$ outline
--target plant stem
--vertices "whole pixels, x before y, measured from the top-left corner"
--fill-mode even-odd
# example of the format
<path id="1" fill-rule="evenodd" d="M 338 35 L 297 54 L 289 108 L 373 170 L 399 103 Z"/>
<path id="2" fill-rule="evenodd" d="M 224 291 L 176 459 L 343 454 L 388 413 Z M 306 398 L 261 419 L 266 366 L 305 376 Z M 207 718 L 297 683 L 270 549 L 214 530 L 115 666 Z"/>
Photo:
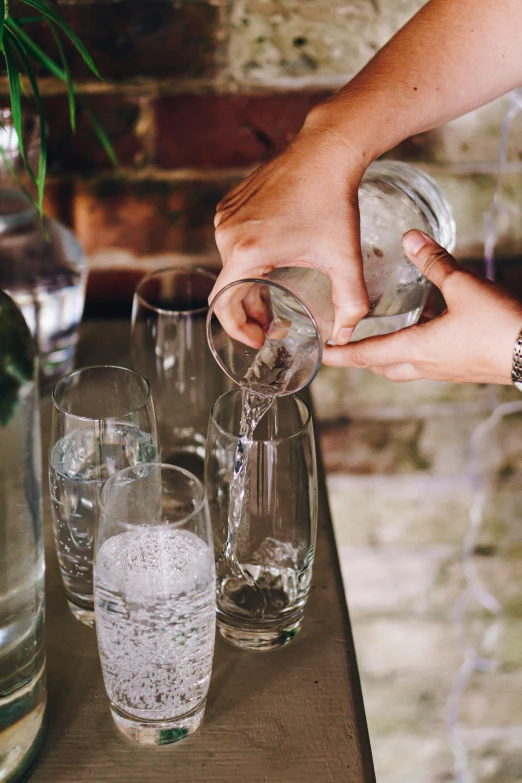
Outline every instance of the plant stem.
<path id="1" fill-rule="evenodd" d="M 9 16 L 9 0 L 4 0 L 4 19 L 7 19 Z"/>

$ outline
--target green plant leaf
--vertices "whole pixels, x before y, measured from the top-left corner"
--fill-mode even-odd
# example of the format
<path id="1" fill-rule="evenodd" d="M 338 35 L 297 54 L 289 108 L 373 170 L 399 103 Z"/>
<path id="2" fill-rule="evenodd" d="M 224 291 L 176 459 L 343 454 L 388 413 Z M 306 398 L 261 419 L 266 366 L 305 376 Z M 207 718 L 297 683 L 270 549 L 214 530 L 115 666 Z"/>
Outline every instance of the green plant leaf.
<path id="1" fill-rule="evenodd" d="M 97 69 L 92 58 L 79 38 L 65 21 L 61 18 L 57 12 L 41 0 L 21 0 L 26 4 L 36 9 L 44 16 L 56 24 L 71 41 L 93 74 L 99 78 L 102 78 Z"/>
<path id="2" fill-rule="evenodd" d="M 6 22 L 6 27 L 11 30 L 14 36 L 24 44 L 26 48 L 33 58 L 41 63 L 50 73 L 63 82 L 67 81 L 65 72 L 36 44 L 32 40 L 22 28 L 13 19 L 9 18 Z"/>
<path id="3" fill-rule="evenodd" d="M 7 425 L 21 400 L 19 392 L 24 382 L 29 382 L 34 378 L 36 355 L 36 346 L 22 314 L 13 301 L 7 294 L 0 292 L 0 429 Z"/>
<path id="4" fill-rule="evenodd" d="M 49 21 L 48 24 L 56 44 L 60 57 L 65 77 L 65 81 L 67 86 L 69 111 L 71 128 L 74 134 L 76 131 L 76 111 L 74 85 L 72 79 L 68 62 L 61 42 L 59 36 L 53 23 Z"/>
<path id="5" fill-rule="evenodd" d="M 11 102 L 11 114 L 14 127 L 18 137 L 18 142 L 21 157 L 28 174 L 36 185 L 36 178 L 26 157 L 22 128 L 21 90 L 20 85 L 20 73 L 14 52 L 11 43 L 12 37 L 8 30 L 4 30 L 4 35 L 2 46 L 6 64 Z"/>
<path id="6" fill-rule="evenodd" d="M 45 121 L 41 99 L 37 81 L 28 57 L 27 52 L 22 43 L 14 37 L 9 30 L 8 33 L 13 45 L 16 49 L 30 83 L 39 120 L 40 142 L 40 148 L 38 168 L 38 173 L 36 179 L 36 183 L 38 191 L 38 208 L 41 216 L 43 214 L 43 202 L 47 164 L 47 144 L 45 128 Z M 25 166 L 29 169 L 28 162 Z"/>
<path id="7" fill-rule="evenodd" d="M 63 44 L 62 33 L 70 40 L 90 69 L 97 77 L 101 77 L 89 53 L 79 38 L 47 0 L 19 0 L 37 11 L 38 15 L 13 18 L 8 12 L 8 0 L 4 0 L 4 14 L 0 21 L 0 50 L 5 57 L 11 102 L 11 112 L 13 125 L 18 136 L 20 157 L 28 174 L 38 188 L 38 201 L 23 187 L 4 150 L 0 149 L 0 153 L 10 174 L 24 192 L 31 203 L 35 205 L 43 216 L 43 200 L 47 163 L 47 149 L 43 109 L 34 64 L 42 66 L 52 75 L 66 85 L 71 126 L 74 133 L 76 129 L 76 92 Z M 26 84 L 21 77 L 25 75 L 30 84 L 40 122 L 40 154 L 37 176 L 33 171 L 27 158 L 22 131 L 22 93 L 26 94 Z M 60 64 L 35 43 L 22 25 L 46 22 L 54 38 L 60 59 Z M 100 143 L 114 166 L 120 166 L 117 157 L 107 134 L 92 109 L 87 105 L 85 110 Z"/>
<path id="8" fill-rule="evenodd" d="M 16 22 L 19 24 L 30 24 L 39 23 L 43 20 L 41 15 L 36 15 L 38 16 L 18 17 L 16 18 Z"/>
<path id="9" fill-rule="evenodd" d="M 107 155 L 115 168 L 119 168 L 119 161 L 110 141 L 102 125 L 94 112 L 89 105 L 84 104 L 84 109 L 99 140 Z"/>

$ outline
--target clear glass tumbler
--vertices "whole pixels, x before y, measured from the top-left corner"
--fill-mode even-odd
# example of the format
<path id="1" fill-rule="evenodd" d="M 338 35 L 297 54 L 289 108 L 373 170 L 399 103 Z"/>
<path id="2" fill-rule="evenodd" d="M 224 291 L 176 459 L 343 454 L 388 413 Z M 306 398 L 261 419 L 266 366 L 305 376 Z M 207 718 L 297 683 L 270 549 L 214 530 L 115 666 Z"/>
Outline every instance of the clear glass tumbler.
<path id="1" fill-rule="evenodd" d="M 211 528 L 203 486 L 194 475 L 178 467 L 159 463 L 131 467 L 112 476 L 102 488 L 99 522 L 96 535 L 95 582 L 96 627 L 104 680 L 113 718 L 120 731 L 137 742 L 148 744 L 167 744 L 183 738 L 197 729 L 203 717 L 211 673 L 215 635 L 215 575 Z"/>
<path id="2" fill-rule="evenodd" d="M 130 369 L 112 366 L 92 366 L 66 375 L 58 383 L 53 392 L 52 433 L 49 463 L 50 487 L 54 534 L 60 568 L 69 607 L 76 618 L 86 625 L 94 625 L 93 572 L 93 546 L 99 494 L 103 483 L 109 476 L 122 469 L 142 462 L 149 463 L 158 459 L 156 423 L 149 382 L 142 375 Z"/>
<path id="3" fill-rule="evenodd" d="M 191 267 L 172 267 L 153 272 L 142 279 L 136 290 L 133 305 L 131 336 L 133 366 L 147 377 L 151 384 L 156 410 L 162 461 L 186 468 L 202 478 L 206 439 L 210 409 L 214 401 L 229 387 L 227 379 L 214 362 L 206 340 L 206 317 L 208 309 L 208 298 L 216 279 L 215 275 L 203 269 Z"/>
<path id="4" fill-rule="evenodd" d="M 206 464 L 206 487 L 213 530 L 216 561 L 218 627 L 222 636 L 239 647 L 263 650 L 282 646 L 295 635 L 301 625 L 310 585 L 317 527 L 317 472 L 312 418 L 307 405 L 299 397 L 277 397 L 256 428 L 253 439 L 243 444 L 242 457 L 248 451 L 239 520 L 232 521 L 234 504 L 231 491 L 234 475 L 243 404 L 242 391 L 237 389 L 224 394 L 213 406 L 210 419 Z"/>

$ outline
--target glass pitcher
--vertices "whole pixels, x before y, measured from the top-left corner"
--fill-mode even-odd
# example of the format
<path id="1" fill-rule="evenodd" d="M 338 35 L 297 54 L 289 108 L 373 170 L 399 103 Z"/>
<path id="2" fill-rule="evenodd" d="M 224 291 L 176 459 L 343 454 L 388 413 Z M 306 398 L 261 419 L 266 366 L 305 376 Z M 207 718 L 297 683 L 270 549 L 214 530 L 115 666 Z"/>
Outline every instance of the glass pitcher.
<path id="1" fill-rule="evenodd" d="M 275 269 L 267 278 L 240 280 L 226 287 L 214 298 L 207 319 L 207 338 L 215 359 L 232 380 L 259 393 L 288 394 L 297 392 L 315 377 L 321 362 L 323 345 L 331 340 L 335 315 L 329 278 L 319 271 L 301 267 Z M 363 271 L 370 302 L 369 313 L 357 325 L 351 340 L 394 332 L 417 322 L 424 308 L 431 284 L 405 256 L 401 242 L 404 232 L 415 228 L 423 230 L 451 253 L 455 245 L 455 225 L 450 206 L 435 181 L 420 170 L 400 162 L 379 161 L 369 167 L 359 188 L 359 199 Z M 246 317 L 250 335 L 237 318 L 237 312 Z"/>
<path id="2" fill-rule="evenodd" d="M 27 324 L 12 299 L 0 290 L 0 780 L 4 783 L 18 781 L 33 763 L 42 740 L 46 699 L 44 631 L 44 560 L 41 501 L 41 464 L 36 349 Z"/>
<path id="3" fill-rule="evenodd" d="M 43 224 L 36 209 L 21 192 L 11 188 L 0 188 L 0 287 L 10 294 L 19 306 L 37 342 L 40 356 L 40 382 L 43 391 L 49 391 L 60 377 L 72 368 L 78 333 L 78 328 L 84 305 L 87 269 L 83 254 L 74 236 L 69 230 L 53 219 L 46 217 Z"/>

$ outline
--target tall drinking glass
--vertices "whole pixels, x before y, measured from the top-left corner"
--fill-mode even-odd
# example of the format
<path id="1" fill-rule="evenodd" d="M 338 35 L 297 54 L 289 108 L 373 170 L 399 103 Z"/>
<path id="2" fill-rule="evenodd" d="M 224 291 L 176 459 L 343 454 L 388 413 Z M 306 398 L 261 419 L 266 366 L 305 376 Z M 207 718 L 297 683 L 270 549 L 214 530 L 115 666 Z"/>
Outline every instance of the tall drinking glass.
<path id="1" fill-rule="evenodd" d="M 122 469 L 143 462 L 152 462 L 158 459 L 156 423 L 149 383 L 143 376 L 130 369 L 112 366 L 93 366 L 70 373 L 60 380 L 53 391 L 52 436 L 49 463 L 50 488 L 53 517 L 53 528 L 59 563 L 68 603 L 73 614 L 80 622 L 92 626 L 94 622 L 93 581 L 93 545 L 98 499 L 102 484 L 109 476 Z"/>
<path id="2" fill-rule="evenodd" d="M 237 389 L 223 395 L 213 406 L 210 419 L 206 464 L 206 485 L 215 545 L 217 585 L 217 617 L 220 634 L 237 646 L 262 650 L 281 646 L 293 637 L 301 625 L 310 585 L 317 527 L 317 473 L 312 419 L 307 405 L 298 397 L 289 396 L 276 398 L 255 429 L 253 438 L 238 445 L 244 391 Z"/>
<path id="3" fill-rule="evenodd" d="M 231 385 L 213 360 L 206 338 L 206 317 L 208 309 L 208 298 L 216 279 L 215 275 L 203 269 L 188 266 L 167 268 L 148 274 L 136 288 L 133 305 L 131 335 L 133 366 L 150 380 L 155 403 L 162 461 L 189 469 L 202 478 L 209 415 L 212 404 Z"/>
<path id="4" fill-rule="evenodd" d="M 191 473 L 175 466 L 157 463 L 131 467 L 112 476 L 102 488 L 100 517 L 96 538 L 95 573 L 96 629 L 104 679 L 113 718 L 119 730 L 132 739 L 145 744 L 164 744 L 176 741 L 195 731 L 203 718 L 212 665 L 215 633 L 215 576 L 211 529 L 203 485 Z"/>

